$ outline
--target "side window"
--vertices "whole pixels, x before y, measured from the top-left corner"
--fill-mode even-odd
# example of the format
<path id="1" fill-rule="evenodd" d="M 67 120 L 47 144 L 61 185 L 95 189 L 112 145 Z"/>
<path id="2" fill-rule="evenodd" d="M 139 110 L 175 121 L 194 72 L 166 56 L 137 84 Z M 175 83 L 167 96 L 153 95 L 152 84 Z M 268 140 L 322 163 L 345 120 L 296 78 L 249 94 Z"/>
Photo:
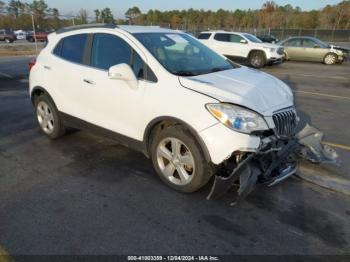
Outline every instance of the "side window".
<path id="1" fill-rule="evenodd" d="M 303 42 L 303 47 L 309 48 L 313 48 L 316 44 L 315 42 L 309 39 L 304 39 Z"/>
<path id="2" fill-rule="evenodd" d="M 202 39 L 205 40 L 210 38 L 211 34 L 209 33 L 201 33 L 200 35 L 199 33 L 198 39 Z"/>
<path id="3" fill-rule="evenodd" d="M 218 41 L 226 42 L 230 42 L 230 36 L 229 34 L 221 33 L 217 33 L 216 35 L 215 33 L 214 39 Z"/>
<path id="4" fill-rule="evenodd" d="M 87 38 L 87 34 L 78 34 L 80 35 L 75 35 L 69 36 L 63 39 L 63 42 L 61 48 L 60 57 L 61 57 L 69 61 L 77 63 L 83 63 L 84 52 Z"/>
<path id="5" fill-rule="evenodd" d="M 288 41 L 287 41 L 285 45 L 287 46 L 294 47 L 300 47 L 301 45 L 301 40 L 299 39 L 292 39 Z"/>
<path id="6" fill-rule="evenodd" d="M 135 74 L 136 78 L 140 79 L 144 79 L 145 77 L 144 67 L 144 63 L 140 56 L 134 51 L 133 50 L 132 63 L 131 61 L 131 66 Z"/>
<path id="7" fill-rule="evenodd" d="M 133 70 L 137 79 L 141 79 L 153 82 L 157 82 L 158 81 L 157 78 L 154 73 L 149 67 L 142 59 L 138 54 L 137 52 L 133 51 L 131 65 L 131 67 Z"/>
<path id="8" fill-rule="evenodd" d="M 235 43 L 240 43 L 241 40 L 243 40 L 245 39 L 240 36 L 235 34 L 230 34 L 230 42 Z"/>
<path id="9" fill-rule="evenodd" d="M 91 57 L 91 66 L 101 69 L 108 70 L 112 66 L 119 64 L 124 63 L 130 64 L 132 50 L 128 43 L 116 36 L 110 34 L 106 34 L 100 33 L 102 34 L 95 34 L 94 36 Z"/>

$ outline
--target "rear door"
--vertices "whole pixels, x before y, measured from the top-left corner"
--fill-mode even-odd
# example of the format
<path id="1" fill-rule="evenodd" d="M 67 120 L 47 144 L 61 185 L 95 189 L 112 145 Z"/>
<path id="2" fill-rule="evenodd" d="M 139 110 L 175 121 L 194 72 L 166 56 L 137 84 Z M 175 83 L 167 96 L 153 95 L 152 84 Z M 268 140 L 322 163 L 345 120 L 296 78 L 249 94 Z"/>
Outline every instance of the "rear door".
<path id="1" fill-rule="evenodd" d="M 52 83 L 51 85 L 57 87 L 52 90 L 55 95 L 55 101 L 59 110 L 65 113 L 78 118 L 85 119 L 87 118 L 87 108 L 85 108 L 84 97 L 85 90 L 83 89 L 81 73 L 86 69 L 85 61 L 88 39 L 88 34 L 78 34 L 76 35 L 68 36 L 64 38 L 58 43 L 53 51 L 53 55 L 51 61 L 43 61 L 43 65 L 46 72 L 51 75 Z"/>
<path id="2" fill-rule="evenodd" d="M 287 53 L 288 57 L 288 59 L 293 60 L 302 60 L 303 58 L 303 52 L 302 43 L 300 38 L 294 38 L 289 40 L 284 43 L 284 47 Z"/>

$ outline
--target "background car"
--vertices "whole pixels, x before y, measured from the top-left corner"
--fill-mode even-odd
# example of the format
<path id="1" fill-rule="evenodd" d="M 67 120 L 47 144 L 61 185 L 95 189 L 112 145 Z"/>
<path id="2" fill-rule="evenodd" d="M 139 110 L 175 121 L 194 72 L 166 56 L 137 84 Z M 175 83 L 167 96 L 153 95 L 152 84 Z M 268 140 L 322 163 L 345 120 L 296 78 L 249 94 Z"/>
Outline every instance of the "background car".
<path id="1" fill-rule="evenodd" d="M 18 30 L 13 32 L 15 33 L 15 34 L 17 38 L 17 40 L 25 40 L 27 36 L 27 32 L 23 30 Z"/>
<path id="2" fill-rule="evenodd" d="M 346 60 L 348 55 L 348 52 L 341 48 L 330 45 L 318 39 L 313 37 L 291 37 L 278 43 L 284 47 L 285 59 L 290 60 L 309 61 L 322 62 L 329 65 L 340 63 Z"/>
<path id="3" fill-rule="evenodd" d="M 36 38 L 36 41 L 46 42 L 47 40 L 48 33 L 44 31 L 39 31 L 41 32 L 32 32 L 27 35 L 26 40 L 30 42 L 34 42 Z"/>
<path id="4" fill-rule="evenodd" d="M 275 36 L 271 35 L 257 35 L 256 37 L 262 41 L 262 42 L 269 43 L 274 43 L 272 44 L 279 42 L 279 38 L 278 40 Z"/>
<path id="5" fill-rule="evenodd" d="M 280 63 L 283 62 L 283 56 L 284 52 L 283 47 L 275 44 L 268 43 L 264 43 L 253 35 L 248 33 L 220 31 L 210 31 L 208 32 L 203 32 L 199 34 L 198 39 L 203 43 L 218 53 L 227 57 L 232 60 L 239 62 L 247 62 L 251 66 L 255 68 L 260 68 L 268 64 Z"/>
<path id="6" fill-rule="evenodd" d="M 3 30 L 0 30 L 0 41 L 5 41 L 7 43 L 12 43 L 17 40 L 16 36 L 13 31 L 5 29 L 1 29 Z"/>

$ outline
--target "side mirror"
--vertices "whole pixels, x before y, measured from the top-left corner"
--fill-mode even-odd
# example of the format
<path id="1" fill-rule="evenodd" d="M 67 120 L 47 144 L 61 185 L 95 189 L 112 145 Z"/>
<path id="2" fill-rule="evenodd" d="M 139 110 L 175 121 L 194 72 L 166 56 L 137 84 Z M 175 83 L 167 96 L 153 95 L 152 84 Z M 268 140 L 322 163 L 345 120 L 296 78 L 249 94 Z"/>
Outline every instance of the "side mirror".
<path id="1" fill-rule="evenodd" d="M 316 45 L 315 43 L 314 48 L 320 48 L 320 47 L 317 43 Z"/>
<path id="2" fill-rule="evenodd" d="M 121 64 L 120 64 L 110 67 L 108 71 L 108 76 L 110 79 L 119 80 L 125 81 L 131 88 L 135 89 L 139 86 L 138 85 L 137 79 L 132 69 L 128 64 L 123 63 Z"/>
<path id="3" fill-rule="evenodd" d="M 246 41 L 248 40 L 243 39 L 242 40 L 241 38 L 240 43 L 245 44 L 249 43 Z"/>

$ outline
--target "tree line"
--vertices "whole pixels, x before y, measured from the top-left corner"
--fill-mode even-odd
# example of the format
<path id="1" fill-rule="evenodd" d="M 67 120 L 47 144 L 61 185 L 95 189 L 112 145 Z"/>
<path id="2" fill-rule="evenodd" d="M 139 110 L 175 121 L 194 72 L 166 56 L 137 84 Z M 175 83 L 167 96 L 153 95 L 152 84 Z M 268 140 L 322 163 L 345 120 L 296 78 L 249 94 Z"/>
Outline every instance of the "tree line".
<path id="1" fill-rule="evenodd" d="M 335 5 L 328 5 L 318 10 L 305 11 L 298 7 L 294 7 L 290 4 L 278 6 L 274 1 L 266 1 L 260 9 L 252 9 L 244 10 L 240 9 L 230 10 L 221 9 L 214 11 L 199 9 L 177 10 L 163 11 L 152 9 L 144 13 L 136 6 L 132 7 L 127 10 L 123 19 L 115 19 L 110 8 L 97 9 L 90 15 L 86 9 L 81 9 L 76 13 L 72 13 L 68 15 L 62 15 L 58 8 L 48 6 L 45 0 L 34 0 L 31 2 L 26 2 L 18 0 L 11 0 L 6 3 L 0 0 L 0 28 L 23 29 L 31 29 L 32 13 L 37 29 L 53 29 L 74 24 L 81 24 L 97 22 L 124 24 L 155 25 L 161 25 L 184 30 L 199 29 L 219 29 L 272 28 L 276 29 L 280 28 L 331 29 L 350 29 L 350 0 L 345 0 Z"/>

